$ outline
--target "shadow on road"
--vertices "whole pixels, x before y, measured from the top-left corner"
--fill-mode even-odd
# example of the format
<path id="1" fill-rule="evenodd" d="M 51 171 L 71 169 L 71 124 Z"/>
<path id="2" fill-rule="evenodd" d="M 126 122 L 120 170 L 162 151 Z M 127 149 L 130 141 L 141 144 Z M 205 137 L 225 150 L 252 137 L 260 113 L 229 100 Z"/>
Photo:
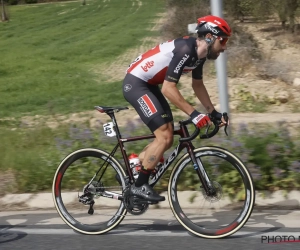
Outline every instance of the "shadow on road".
<path id="1" fill-rule="evenodd" d="M 42 213 L 29 215 L 25 213 L 15 215 L 3 216 L 0 219 L 0 243 L 18 240 L 27 236 L 26 232 L 22 232 L 22 228 L 30 227 L 47 229 L 64 228 L 70 228 L 66 225 L 44 224 L 50 220 L 59 216 L 55 213 L 46 214 Z M 140 231 L 157 233 L 162 232 L 167 232 L 171 235 L 181 234 L 188 231 L 174 218 L 169 216 L 165 217 L 160 215 L 153 219 L 153 214 L 156 210 L 152 210 L 152 216 L 147 217 L 147 212 L 142 217 L 138 216 L 134 217 L 127 217 L 126 223 L 122 222 L 118 227 L 107 233 L 110 235 L 121 235 L 125 233 L 138 233 Z M 246 225 L 240 230 L 243 234 L 233 235 L 228 238 L 245 238 L 253 236 L 257 236 L 276 231 L 280 232 L 289 230 L 292 231 L 296 228 L 289 228 L 284 223 L 284 216 L 290 214 L 294 210 L 261 210 L 256 208 L 253 212 L 252 215 Z M 208 223 L 213 218 L 218 222 L 222 221 L 222 217 L 220 213 L 216 212 L 206 217 L 203 214 L 198 216 L 205 225 L 207 219 Z M 17 225 L 11 225 L 9 220 L 21 220 Z M 8 231 L 14 228 L 21 231 Z"/>
<path id="2" fill-rule="evenodd" d="M 14 226 L 12 226 L 0 225 L 0 246 L 4 243 L 15 241 L 22 239 L 28 235 L 24 232 L 16 232 L 18 231 L 10 232 L 5 231 L 14 228 Z"/>
<path id="3" fill-rule="evenodd" d="M 244 233 L 241 235 L 233 235 L 228 238 L 247 238 L 247 237 L 263 235 L 267 233 L 286 230 L 295 230 L 287 228 L 284 223 L 278 222 L 278 218 L 283 215 L 287 215 L 292 211 L 288 210 L 274 210 L 276 211 L 269 210 L 264 211 L 254 211 L 248 222 L 246 224 L 241 230 Z M 167 221 L 162 219 L 156 219 L 152 220 L 152 224 L 149 225 L 149 222 L 143 226 L 139 220 L 139 225 L 134 222 L 140 218 L 136 217 L 128 221 L 128 224 L 122 225 L 122 222 L 116 229 L 109 232 L 108 234 L 115 234 L 122 235 L 122 233 L 135 232 L 139 231 L 152 232 L 158 232 L 167 231 L 175 235 L 177 233 L 188 232 L 175 218 L 171 221 Z M 214 218 L 220 218 L 220 214 L 216 213 L 212 215 L 207 219 Z M 205 221 L 201 221 L 205 224 Z M 129 222 L 132 221 L 132 224 Z"/>

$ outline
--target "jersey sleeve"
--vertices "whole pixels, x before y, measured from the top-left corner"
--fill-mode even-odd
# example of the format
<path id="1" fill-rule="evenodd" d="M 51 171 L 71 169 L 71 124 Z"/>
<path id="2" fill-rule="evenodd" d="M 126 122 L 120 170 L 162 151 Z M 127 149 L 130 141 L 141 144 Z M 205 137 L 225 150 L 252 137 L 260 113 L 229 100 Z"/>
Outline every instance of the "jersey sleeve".
<path id="1" fill-rule="evenodd" d="M 199 80 L 202 80 L 203 78 L 203 66 L 206 60 L 204 59 L 202 60 L 201 60 L 199 64 L 196 68 L 192 70 L 192 78 Z"/>
<path id="2" fill-rule="evenodd" d="M 166 81 L 178 83 L 179 80 L 185 66 L 190 64 L 192 61 L 192 50 L 187 41 L 189 40 L 180 39 L 176 41 L 175 42 L 175 47 L 173 51 L 174 55 L 169 64 L 168 69 L 166 73 L 165 78 Z"/>

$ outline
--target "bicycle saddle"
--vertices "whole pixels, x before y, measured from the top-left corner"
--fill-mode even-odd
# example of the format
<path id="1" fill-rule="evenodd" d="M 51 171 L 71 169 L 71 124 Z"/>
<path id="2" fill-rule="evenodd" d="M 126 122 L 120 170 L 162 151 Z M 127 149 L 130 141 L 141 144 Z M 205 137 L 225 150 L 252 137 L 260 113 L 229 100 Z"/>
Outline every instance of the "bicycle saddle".
<path id="1" fill-rule="evenodd" d="M 118 112 L 122 110 L 124 110 L 128 109 L 128 107 L 116 106 L 116 107 L 100 106 L 95 106 L 95 107 L 99 112 L 103 113 Z"/>

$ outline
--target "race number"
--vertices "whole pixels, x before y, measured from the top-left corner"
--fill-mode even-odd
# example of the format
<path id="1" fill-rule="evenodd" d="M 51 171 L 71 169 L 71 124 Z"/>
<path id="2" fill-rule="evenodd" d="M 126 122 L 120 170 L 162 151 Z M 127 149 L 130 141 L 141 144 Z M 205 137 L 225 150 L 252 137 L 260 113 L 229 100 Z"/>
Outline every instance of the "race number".
<path id="1" fill-rule="evenodd" d="M 103 124 L 103 126 L 104 132 L 106 136 L 112 137 L 116 136 L 116 134 L 113 127 L 113 123 L 111 122 Z"/>

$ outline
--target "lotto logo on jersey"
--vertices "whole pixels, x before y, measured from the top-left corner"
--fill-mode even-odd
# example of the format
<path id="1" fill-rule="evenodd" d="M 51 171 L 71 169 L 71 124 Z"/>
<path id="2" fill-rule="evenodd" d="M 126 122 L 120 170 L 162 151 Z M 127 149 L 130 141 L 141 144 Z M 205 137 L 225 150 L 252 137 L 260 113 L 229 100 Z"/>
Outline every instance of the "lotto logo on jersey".
<path id="1" fill-rule="evenodd" d="M 147 94 L 145 95 L 144 95 L 137 100 L 140 105 L 140 107 L 142 111 L 146 117 L 150 117 L 152 115 L 157 112 L 157 110 L 154 105 L 153 103 Z"/>
<path id="2" fill-rule="evenodd" d="M 179 71 L 183 65 L 189 57 L 189 55 L 185 54 L 183 58 L 181 60 L 176 67 L 174 71 L 174 73 L 177 73 L 178 75 Z"/>
<path id="3" fill-rule="evenodd" d="M 150 61 L 149 63 L 149 61 L 144 65 L 146 66 L 141 66 L 141 68 L 142 68 L 144 72 L 148 72 L 148 68 L 149 69 L 154 66 L 154 61 Z"/>

